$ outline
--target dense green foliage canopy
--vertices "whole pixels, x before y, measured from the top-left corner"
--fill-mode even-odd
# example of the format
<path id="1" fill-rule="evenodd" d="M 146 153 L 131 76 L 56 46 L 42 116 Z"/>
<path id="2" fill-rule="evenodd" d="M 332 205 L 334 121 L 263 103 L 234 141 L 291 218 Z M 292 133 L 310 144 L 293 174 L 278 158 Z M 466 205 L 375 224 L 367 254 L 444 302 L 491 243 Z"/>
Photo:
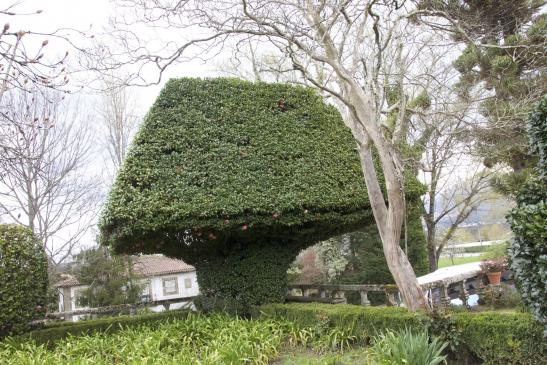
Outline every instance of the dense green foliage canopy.
<path id="1" fill-rule="evenodd" d="M 204 249 L 208 246 L 227 241 L 250 242 L 273 240 L 316 241 L 338 232 L 344 232 L 371 220 L 360 164 L 352 137 L 335 108 L 324 103 L 319 95 L 311 89 L 279 84 L 253 83 L 232 79 L 177 79 L 168 82 L 147 116 L 132 145 L 111 192 L 101 220 L 102 242 L 111 246 L 118 252 L 160 252 L 179 257 L 183 251 L 195 253 L 195 248 Z"/>
<path id="2" fill-rule="evenodd" d="M 47 275 L 47 257 L 42 245 L 36 238 L 30 229 L 22 226 L 10 224 L 2 224 L 0 228 L 0 337 L 21 332 L 27 329 L 32 320 L 44 318 L 48 282 Z"/>
<path id="3" fill-rule="evenodd" d="M 510 259 L 510 268 L 514 273 L 515 279 L 523 300 L 533 312 L 537 319 L 543 322 L 547 332 L 547 304 L 545 300 L 547 296 L 547 207 L 547 178 L 545 162 L 547 158 L 547 94 L 536 107 L 529 121 L 530 142 L 533 150 L 540 154 L 540 158 L 536 170 L 516 196 L 517 200 L 517 207 L 509 214 L 509 221 L 515 236 L 509 249 Z"/>

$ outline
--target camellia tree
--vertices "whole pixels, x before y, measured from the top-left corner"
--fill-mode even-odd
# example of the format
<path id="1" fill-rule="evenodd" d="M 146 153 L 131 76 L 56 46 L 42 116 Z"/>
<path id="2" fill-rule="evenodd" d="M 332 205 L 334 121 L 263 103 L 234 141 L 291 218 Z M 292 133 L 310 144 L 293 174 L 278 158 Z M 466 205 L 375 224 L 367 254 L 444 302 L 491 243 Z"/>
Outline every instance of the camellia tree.
<path id="1" fill-rule="evenodd" d="M 325 104 L 317 93 L 311 89 L 280 84 L 254 83 L 233 79 L 176 79 L 168 82 L 148 114 L 130 149 L 111 191 L 100 222 L 102 244 L 109 245 L 116 253 L 162 253 L 168 256 L 180 258 L 196 266 L 201 293 L 209 297 L 231 298 L 245 305 L 284 301 L 286 293 L 287 268 L 300 250 L 321 240 L 374 223 L 355 142 L 335 107 Z M 409 176 L 407 190 L 421 191 L 421 185 Z"/>

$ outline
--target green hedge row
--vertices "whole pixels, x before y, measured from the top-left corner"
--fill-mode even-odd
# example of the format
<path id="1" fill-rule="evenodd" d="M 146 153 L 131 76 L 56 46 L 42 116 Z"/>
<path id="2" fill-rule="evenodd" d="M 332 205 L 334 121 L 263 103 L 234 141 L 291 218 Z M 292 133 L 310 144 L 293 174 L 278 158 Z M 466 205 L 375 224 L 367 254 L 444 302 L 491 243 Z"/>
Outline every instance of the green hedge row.
<path id="1" fill-rule="evenodd" d="M 451 355 L 460 358 L 465 357 L 466 364 L 470 359 L 478 358 L 485 364 L 539 365 L 547 363 L 547 341 L 543 340 L 543 327 L 527 313 L 511 312 L 452 312 L 431 317 L 423 313 L 411 313 L 403 308 L 387 307 L 364 307 L 349 305 L 306 304 L 293 303 L 289 304 L 270 304 L 255 308 L 254 315 L 286 319 L 306 327 L 321 325 L 334 328 L 353 328 L 352 334 L 368 342 L 374 335 L 387 329 L 398 330 L 406 327 L 418 330 L 429 328 L 430 333 L 450 343 Z"/>
<path id="2" fill-rule="evenodd" d="M 43 328 L 35 330 L 14 338 L 20 342 L 30 340 L 34 341 L 38 344 L 47 344 L 50 346 L 61 340 L 70 336 L 77 336 L 90 334 L 100 332 L 110 333 L 115 332 L 123 328 L 139 326 L 140 325 L 152 325 L 163 321 L 177 319 L 182 319 L 186 318 L 189 312 L 188 310 L 176 310 L 165 312 L 132 316 L 123 316 L 103 318 L 94 320 L 88 320 L 77 322 L 63 322 L 53 323 Z"/>

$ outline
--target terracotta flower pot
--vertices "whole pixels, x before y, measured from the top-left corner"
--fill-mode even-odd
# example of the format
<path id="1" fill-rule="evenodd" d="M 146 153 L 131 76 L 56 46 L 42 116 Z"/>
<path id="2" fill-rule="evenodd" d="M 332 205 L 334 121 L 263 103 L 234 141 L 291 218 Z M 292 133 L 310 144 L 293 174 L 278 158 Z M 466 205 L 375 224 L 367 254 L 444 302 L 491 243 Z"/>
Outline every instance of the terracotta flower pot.
<path id="1" fill-rule="evenodd" d="M 494 285 L 498 285 L 500 284 L 501 276 L 502 273 L 500 272 L 489 272 L 491 273 L 487 273 L 488 281 L 489 279 L 490 284 Z"/>

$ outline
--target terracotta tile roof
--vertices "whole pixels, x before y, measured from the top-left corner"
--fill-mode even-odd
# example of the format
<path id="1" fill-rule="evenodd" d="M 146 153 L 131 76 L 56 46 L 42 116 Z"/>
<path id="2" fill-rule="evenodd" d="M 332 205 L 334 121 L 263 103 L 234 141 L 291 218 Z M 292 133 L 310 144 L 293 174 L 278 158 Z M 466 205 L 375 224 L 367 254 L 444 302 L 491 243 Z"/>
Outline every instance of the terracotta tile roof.
<path id="1" fill-rule="evenodd" d="M 195 268 L 191 265 L 187 264 L 181 260 L 169 258 L 162 255 L 144 255 L 142 256 L 133 256 L 133 270 L 139 275 L 146 277 L 158 276 L 161 275 L 178 273 L 195 271 Z M 56 287 L 69 287 L 81 285 L 79 281 L 73 276 L 69 274 L 61 274 L 61 280 L 54 285 Z"/>
<path id="2" fill-rule="evenodd" d="M 169 258 L 161 255 L 145 255 L 141 256 L 133 257 L 133 267 L 136 273 L 146 277 L 153 276 L 176 273 L 195 271 L 194 267 L 186 263 L 181 260 Z"/>
<path id="3" fill-rule="evenodd" d="M 80 282 L 73 276 L 69 274 L 61 274 L 61 281 L 58 282 L 53 286 L 58 287 L 69 287 L 76 286 L 80 285 Z"/>

